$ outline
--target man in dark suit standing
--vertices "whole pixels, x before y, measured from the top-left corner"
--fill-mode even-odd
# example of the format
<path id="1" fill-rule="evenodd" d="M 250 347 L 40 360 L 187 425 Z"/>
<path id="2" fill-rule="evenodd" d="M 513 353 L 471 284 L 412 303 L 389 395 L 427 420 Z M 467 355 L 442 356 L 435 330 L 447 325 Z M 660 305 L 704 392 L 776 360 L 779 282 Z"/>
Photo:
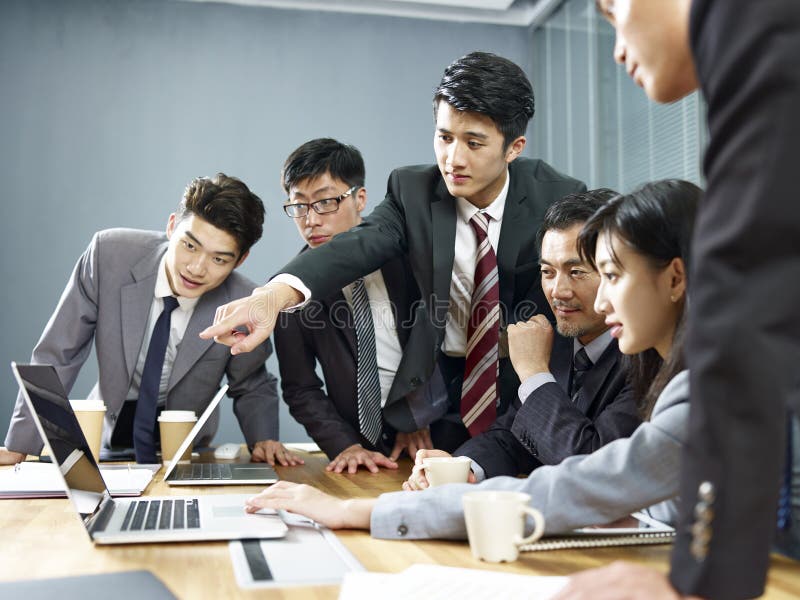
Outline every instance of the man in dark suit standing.
<path id="1" fill-rule="evenodd" d="M 403 357 L 383 411 L 385 419 L 399 431 L 415 431 L 437 421 L 448 428 L 444 450 L 451 450 L 489 426 L 512 403 L 520 383 L 508 359 L 499 355 L 500 329 L 548 308 L 540 287 L 536 233 L 547 206 L 566 194 L 586 190 L 582 183 L 561 174 L 540 160 L 519 158 L 526 144 L 525 131 L 534 110 L 533 91 L 526 75 L 516 64 L 492 54 L 473 52 L 448 66 L 434 96 L 436 164 L 397 169 L 390 176 L 386 198 L 358 227 L 291 261 L 280 275 L 250 297 L 222 306 L 204 335 L 230 345 L 234 353 L 248 351 L 273 329 L 279 311 L 331 293 L 397 257 L 407 256 L 421 294 Z M 234 330 L 243 325 L 250 331 L 246 336 Z"/>
<path id="2" fill-rule="evenodd" d="M 397 432 L 383 421 L 381 409 L 387 398 L 409 334 L 411 306 L 419 297 L 411 271 L 404 258 L 395 258 L 363 278 L 362 283 L 354 282 L 324 297 L 313 299 L 303 311 L 282 314 L 275 329 L 274 338 L 280 368 L 283 397 L 291 413 L 331 460 L 327 470 L 355 473 L 360 465 L 376 473 L 379 467 L 397 469 L 395 461 L 404 448 L 433 447 L 428 430 L 407 433 Z M 288 198 L 283 208 L 292 219 L 306 245 L 301 252 L 322 246 L 335 236 L 358 225 L 367 200 L 364 161 L 358 149 L 329 138 L 308 141 L 289 154 L 282 169 L 282 183 Z M 371 312 L 363 336 L 374 338 L 375 363 L 359 363 L 358 347 L 364 343 L 354 322 L 357 285 L 363 285 Z M 371 369 L 378 377 L 378 387 L 374 389 L 374 416 L 377 422 L 373 428 L 369 418 L 369 390 L 359 389 L 359 368 L 362 381 L 366 371 Z M 317 362 L 321 367 L 325 386 L 316 373 Z"/>
<path id="3" fill-rule="evenodd" d="M 603 316 L 594 311 L 595 298 L 600 281 L 599 274 L 578 254 L 577 239 L 583 225 L 615 193 L 607 188 L 567 196 L 551 205 L 545 214 L 540 235 L 540 257 L 543 291 L 556 318 L 557 337 L 545 316 L 537 315 L 528 321 L 508 326 L 510 360 L 521 382 L 518 393 L 521 406 L 509 411 L 484 433 L 468 440 L 453 454 L 471 457 L 476 480 L 497 476 L 527 474 L 542 464 L 557 464 L 569 456 L 590 453 L 614 439 L 629 436 L 641 421 L 634 392 L 628 384 L 617 343 L 611 336 Z M 427 487 L 422 461 L 429 456 L 444 455 L 440 450 L 418 452 L 414 472 L 403 489 L 419 489 Z"/>
<path id="4" fill-rule="evenodd" d="M 618 597 L 622 585 L 628 598 L 676 597 L 676 592 L 716 598 L 750 598 L 762 595 L 772 542 L 779 539 L 782 551 L 800 559 L 800 500 L 797 496 L 797 472 L 792 496 L 792 456 L 789 412 L 800 413 L 795 362 L 800 354 L 800 243 L 800 205 L 797 201 L 797 141 L 800 137 L 800 3 L 795 0 L 597 0 L 598 7 L 617 30 L 615 57 L 654 101 L 671 102 L 700 87 L 707 103 L 710 138 L 704 166 L 709 187 L 696 224 L 688 358 L 691 374 L 690 438 L 683 460 L 681 493 L 683 507 L 669 581 L 657 572 L 623 564 L 578 575 L 562 597 Z"/>

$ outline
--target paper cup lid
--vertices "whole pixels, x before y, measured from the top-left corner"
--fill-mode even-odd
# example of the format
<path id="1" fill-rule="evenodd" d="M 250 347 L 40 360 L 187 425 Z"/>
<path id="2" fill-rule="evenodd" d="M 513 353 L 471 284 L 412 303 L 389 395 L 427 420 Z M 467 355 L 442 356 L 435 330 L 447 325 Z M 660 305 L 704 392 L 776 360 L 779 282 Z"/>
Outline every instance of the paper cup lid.
<path id="1" fill-rule="evenodd" d="M 105 403 L 101 400 L 89 399 L 75 399 L 69 401 L 73 411 L 106 411 Z"/>
<path id="2" fill-rule="evenodd" d="M 194 411 L 178 410 L 166 410 L 161 412 L 158 418 L 158 421 L 171 422 L 193 422 L 197 420 L 197 418 Z"/>

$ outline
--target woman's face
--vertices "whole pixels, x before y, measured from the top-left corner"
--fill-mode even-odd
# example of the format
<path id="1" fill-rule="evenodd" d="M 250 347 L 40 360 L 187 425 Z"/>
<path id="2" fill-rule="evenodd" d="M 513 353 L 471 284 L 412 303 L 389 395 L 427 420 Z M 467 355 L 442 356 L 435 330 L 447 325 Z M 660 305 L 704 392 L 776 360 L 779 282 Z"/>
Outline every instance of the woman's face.
<path id="1" fill-rule="evenodd" d="M 664 359 L 669 356 L 674 332 L 681 314 L 685 289 L 685 277 L 682 260 L 677 258 L 664 268 L 655 268 L 645 256 L 632 249 L 620 238 L 614 234 L 602 233 L 598 238 L 595 254 L 595 260 L 601 279 L 595 302 L 595 311 L 604 315 L 612 336 L 618 339 L 619 349 L 623 354 L 635 354 L 654 347 Z M 612 256 L 618 257 L 616 263 Z"/>

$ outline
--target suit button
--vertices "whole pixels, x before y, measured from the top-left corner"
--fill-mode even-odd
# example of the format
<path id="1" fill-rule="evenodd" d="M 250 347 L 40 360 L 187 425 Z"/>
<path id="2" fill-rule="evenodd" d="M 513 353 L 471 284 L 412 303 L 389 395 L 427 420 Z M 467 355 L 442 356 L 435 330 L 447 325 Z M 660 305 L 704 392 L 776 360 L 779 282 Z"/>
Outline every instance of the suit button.
<path id="1" fill-rule="evenodd" d="M 406 525 L 402 524 L 398 526 L 397 531 L 397 535 L 402 537 L 406 535 L 408 531 L 408 529 Z"/>
<path id="2" fill-rule="evenodd" d="M 412 388 L 416 388 L 420 386 L 421 382 L 420 378 L 416 377 L 413 377 L 410 381 L 410 383 Z"/>
<path id="3" fill-rule="evenodd" d="M 698 490 L 698 495 L 701 500 L 707 503 L 713 503 L 715 499 L 715 492 L 714 485 L 708 481 L 704 481 L 699 485 Z"/>
<path id="4" fill-rule="evenodd" d="M 384 432 L 381 437 L 382 437 L 383 441 L 388 441 L 389 439 L 389 434 Z"/>

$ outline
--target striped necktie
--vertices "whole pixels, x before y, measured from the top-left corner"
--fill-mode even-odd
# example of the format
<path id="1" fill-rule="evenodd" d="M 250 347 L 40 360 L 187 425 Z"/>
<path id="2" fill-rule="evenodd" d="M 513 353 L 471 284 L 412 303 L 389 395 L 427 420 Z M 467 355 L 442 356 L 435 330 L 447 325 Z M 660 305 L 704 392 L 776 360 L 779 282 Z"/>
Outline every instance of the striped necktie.
<path id="1" fill-rule="evenodd" d="M 580 348 L 578 352 L 573 357 L 573 367 L 570 394 L 572 401 L 576 402 L 587 372 L 591 368 L 593 364 L 586 351 L 585 348 Z"/>
<path id="2" fill-rule="evenodd" d="M 381 393 L 378 372 L 374 326 L 368 297 L 363 279 L 357 279 L 352 286 L 352 308 L 357 345 L 357 374 L 359 427 L 363 436 L 375 446 L 382 430 Z"/>
<path id="3" fill-rule="evenodd" d="M 497 259 L 488 237 L 488 216 L 478 211 L 470 221 L 478 243 L 470 316 L 468 326 L 464 378 L 462 386 L 461 409 L 462 420 L 473 438 L 494 422 L 496 416 L 497 384 L 499 365 L 498 352 L 500 313 Z"/>
<path id="4" fill-rule="evenodd" d="M 155 439 L 156 416 L 163 365 L 170 332 L 171 313 L 179 306 L 176 298 L 172 296 L 164 296 L 163 301 L 164 307 L 155 324 L 151 336 L 141 377 L 134 418 L 133 433 L 135 455 L 137 463 L 156 463 Z"/>

